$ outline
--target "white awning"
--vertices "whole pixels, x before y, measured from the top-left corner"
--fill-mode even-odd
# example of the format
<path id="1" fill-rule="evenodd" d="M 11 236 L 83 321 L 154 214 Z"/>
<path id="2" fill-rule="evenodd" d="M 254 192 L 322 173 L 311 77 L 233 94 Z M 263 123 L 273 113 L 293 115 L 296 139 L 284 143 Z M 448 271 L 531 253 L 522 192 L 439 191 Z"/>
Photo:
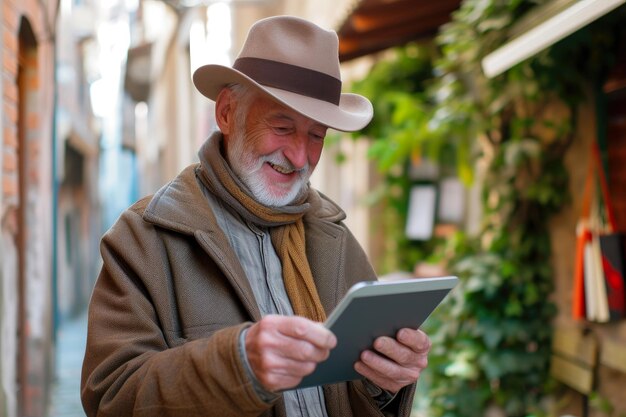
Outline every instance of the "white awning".
<path id="1" fill-rule="evenodd" d="M 483 58 L 482 65 L 485 75 L 490 78 L 497 76 L 513 66 L 545 49 L 597 19 L 607 14 L 626 2 L 626 0 L 580 0 L 576 1 L 569 1 L 570 5 L 563 10 L 531 28 Z M 555 0 L 554 3 L 559 3 Z"/>

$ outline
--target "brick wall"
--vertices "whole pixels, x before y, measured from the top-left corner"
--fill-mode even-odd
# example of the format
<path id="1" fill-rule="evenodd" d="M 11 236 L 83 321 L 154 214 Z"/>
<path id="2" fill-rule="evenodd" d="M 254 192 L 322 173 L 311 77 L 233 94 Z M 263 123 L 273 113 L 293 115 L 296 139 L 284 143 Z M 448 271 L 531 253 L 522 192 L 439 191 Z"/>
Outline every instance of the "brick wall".
<path id="1" fill-rule="evenodd" d="M 18 56 L 18 42 L 19 14 L 13 1 L 2 1 L 2 8 L 3 15 L 2 30 L 3 49 L 2 62 L 3 102 L 2 108 L 3 112 L 3 130 L 4 136 L 2 186 L 4 210 L 6 206 L 16 205 L 18 197 L 17 158 L 17 120 L 18 90 L 17 86 Z"/>
<path id="2" fill-rule="evenodd" d="M 3 291 L 0 306 L 2 357 L 2 389 L 6 395 L 4 407 L 7 416 L 44 416 L 48 388 L 52 366 L 51 277 L 50 273 L 52 192 L 51 185 L 52 116 L 53 110 L 54 25 L 57 1 L 19 0 L 2 0 L 0 14 L 0 33 L 2 44 L 0 51 L 0 81 L 2 85 L 2 118 L 0 133 L 0 194 L 0 233 L 2 240 L 0 258 Z"/>

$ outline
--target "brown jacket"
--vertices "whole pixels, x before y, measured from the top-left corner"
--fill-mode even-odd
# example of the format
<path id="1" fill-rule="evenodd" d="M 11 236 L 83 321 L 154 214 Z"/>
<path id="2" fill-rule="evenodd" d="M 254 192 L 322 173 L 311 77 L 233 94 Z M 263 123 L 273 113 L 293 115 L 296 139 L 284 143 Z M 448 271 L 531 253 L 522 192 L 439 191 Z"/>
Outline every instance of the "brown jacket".
<path id="1" fill-rule="evenodd" d="M 126 211 L 102 239 L 101 249 L 103 266 L 90 302 L 87 348 L 83 365 L 81 393 L 84 408 L 89 416 L 214 416 L 218 417 L 245 416 L 281 417 L 285 415 L 282 399 L 270 406 L 259 399 L 246 375 L 238 354 L 238 335 L 245 326 L 260 319 L 260 314 L 246 277 L 206 201 L 197 176 L 198 164 L 189 167 L 151 198 L 142 199 Z M 305 218 L 307 253 L 322 303 L 327 312 L 331 311 L 350 286 L 357 281 L 375 279 L 375 275 L 365 255 L 355 239 L 342 222 L 346 215 L 333 203 L 319 194 Z M 360 381 L 324 386 L 327 409 L 330 417 L 382 416 Z M 414 385 L 399 392 L 401 417 L 410 415 Z"/>

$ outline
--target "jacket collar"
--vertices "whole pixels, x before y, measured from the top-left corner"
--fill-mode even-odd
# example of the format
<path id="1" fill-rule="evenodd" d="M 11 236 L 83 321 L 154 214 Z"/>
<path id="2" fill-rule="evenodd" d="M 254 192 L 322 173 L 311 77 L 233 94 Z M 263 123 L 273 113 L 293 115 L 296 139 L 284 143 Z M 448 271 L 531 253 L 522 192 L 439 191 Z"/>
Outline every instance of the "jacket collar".
<path id="1" fill-rule="evenodd" d="M 200 187 L 196 172 L 200 169 L 199 163 L 186 168 L 172 181 L 157 191 L 146 208 L 143 215 L 144 220 L 159 226 L 182 233 L 192 235 L 197 231 L 203 230 L 207 231 L 215 226 L 213 213 Z"/>

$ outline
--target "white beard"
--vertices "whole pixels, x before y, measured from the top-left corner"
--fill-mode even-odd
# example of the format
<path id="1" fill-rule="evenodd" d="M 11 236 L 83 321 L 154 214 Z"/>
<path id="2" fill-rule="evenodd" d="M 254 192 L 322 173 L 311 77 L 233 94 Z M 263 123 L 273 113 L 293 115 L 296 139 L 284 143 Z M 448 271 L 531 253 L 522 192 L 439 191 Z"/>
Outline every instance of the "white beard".
<path id="1" fill-rule="evenodd" d="M 267 177 L 262 174 L 261 169 L 266 162 L 279 166 L 286 170 L 294 170 L 293 166 L 278 150 L 271 154 L 258 157 L 247 150 L 245 136 L 238 128 L 231 136 L 227 154 L 227 159 L 232 169 L 237 176 L 248 188 L 258 202 L 269 207 L 281 207 L 289 205 L 306 191 L 309 178 L 311 173 L 309 164 L 297 171 L 298 179 L 287 188 L 271 182 Z M 280 191 L 275 189 L 280 187 Z"/>

